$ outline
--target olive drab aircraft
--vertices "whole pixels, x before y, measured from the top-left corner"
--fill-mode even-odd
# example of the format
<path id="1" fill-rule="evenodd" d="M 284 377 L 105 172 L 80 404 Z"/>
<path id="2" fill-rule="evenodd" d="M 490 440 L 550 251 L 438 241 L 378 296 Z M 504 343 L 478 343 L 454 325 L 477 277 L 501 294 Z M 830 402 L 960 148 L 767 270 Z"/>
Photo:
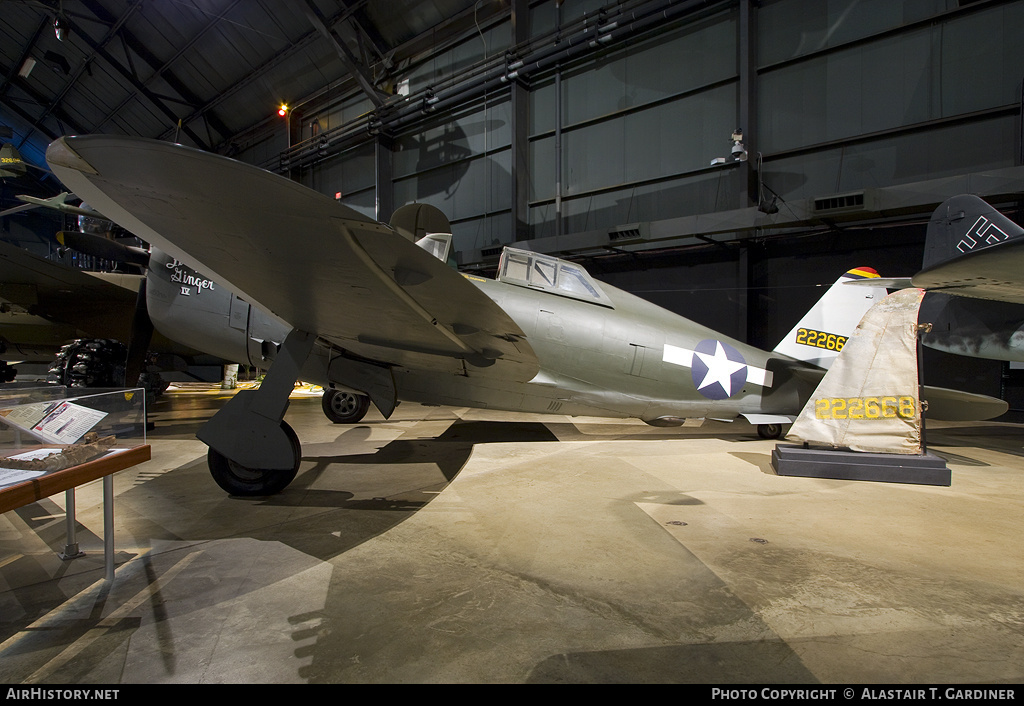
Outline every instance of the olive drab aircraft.
<path id="1" fill-rule="evenodd" d="M 797 415 L 864 312 L 887 293 L 884 288 L 833 287 L 773 352 L 751 347 L 592 278 L 579 264 L 531 251 L 505 248 L 495 280 L 459 273 L 449 261 L 450 225 L 437 208 L 422 204 L 403 206 L 383 225 L 322 194 L 255 167 L 179 145 L 138 138 L 93 135 L 61 138 L 50 145 L 46 160 L 65 185 L 103 215 L 152 245 L 147 294 L 150 317 L 165 336 L 230 360 L 272 363 L 260 389 L 238 392 L 196 435 L 209 446 L 210 471 L 221 488 L 235 495 L 265 495 L 281 491 L 295 477 L 302 454 L 297 436 L 283 419 L 296 379 L 325 386 L 325 409 L 337 421 L 358 421 L 371 401 L 387 419 L 401 401 L 536 413 L 640 419 L 650 424 L 669 426 L 704 419 L 749 419 L 767 439 L 776 437 Z M 854 269 L 838 280 L 878 277 L 872 270 Z"/>

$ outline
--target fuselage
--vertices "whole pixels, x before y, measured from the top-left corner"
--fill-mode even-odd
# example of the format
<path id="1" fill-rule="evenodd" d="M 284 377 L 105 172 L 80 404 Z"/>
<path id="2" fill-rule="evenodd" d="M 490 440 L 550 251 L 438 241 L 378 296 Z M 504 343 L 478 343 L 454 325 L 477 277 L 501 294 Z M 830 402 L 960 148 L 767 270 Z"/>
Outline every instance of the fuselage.
<path id="1" fill-rule="evenodd" d="M 588 301 L 495 280 L 468 277 L 484 294 L 500 306 L 520 328 L 539 365 L 536 373 L 519 380 L 494 366 L 477 367 L 463 360 L 447 359 L 425 368 L 383 360 L 390 369 L 397 399 L 419 403 L 536 413 L 637 418 L 654 423 L 672 423 L 687 418 L 733 418 L 742 413 L 796 414 L 815 386 L 790 374 L 792 361 L 742 343 L 601 282 L 601 301 Z M 154 252 L 149 272 L 148 305 L 156 327 L 167 337 L 229 359 L 267 369 L 290 328 L 218 285 L 160 252 Z M 346 349 L 344 343 L 320 341 L 303 369 L 304 380 L 365 393 L 360 374 L 342 374 L 330 362 L 342 351 L 375 360 L 364 351 Z"/>
<path id="2" fill-rule="evenodd" d="M 789 374 L 791 362 L 725 336 L 628 293 L 602 284 L 610 306 L 583 301 L 493 280 L 470 277 L 477 286 L 511 316 L 524 333 L 539 362 L 541 370 L 530 381 L 518 382 L 489 374 L 488 368 L 468 369 L 466 375 L 446 376 L 405 369 L 394 374 L 400 398 L 412 401 L 537 413 L 638 418 L 654 423 L 702 417 L 733 418 L 742 413 L 796 414 L 815 387 Z"/>

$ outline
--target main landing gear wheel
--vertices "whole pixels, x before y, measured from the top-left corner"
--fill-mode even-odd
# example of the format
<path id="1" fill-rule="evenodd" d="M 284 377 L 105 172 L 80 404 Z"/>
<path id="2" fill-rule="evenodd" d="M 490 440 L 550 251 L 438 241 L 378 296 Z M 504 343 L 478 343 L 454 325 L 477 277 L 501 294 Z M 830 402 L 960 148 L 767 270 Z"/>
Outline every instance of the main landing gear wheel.
<path id="1" fill-rule="evenodd" d="M 758 436 L 763 439 L 777 439 L 782 436 L 783 424 L 761 424 L 757 426 Z"/>
<path id="2" fill-rule="evenodd" d="M 214 480 L 222 489 L 235 496 L 264 496 L 276 494 L 285 488 L 296 476 L 301 460 L 301 446 L 295 431 L 283 420 L 280 425 L 288 437 L 292 447 L 294 456 L 293 468 L 287 469 L 254 469 L 243 466 L 227 458 L 212 448 L 208 449 L 208 465 Z"/>
<path id="3" fill-rule="evenodd" d="M 353 424 L 359 422 L 365 415 L 369 409 L 370 401 L 367 396 L 355 394 L 347 391 L 329 389 L 324 392 L 322 399 L 322 407 L 324 413 L 333 424 Z"/>

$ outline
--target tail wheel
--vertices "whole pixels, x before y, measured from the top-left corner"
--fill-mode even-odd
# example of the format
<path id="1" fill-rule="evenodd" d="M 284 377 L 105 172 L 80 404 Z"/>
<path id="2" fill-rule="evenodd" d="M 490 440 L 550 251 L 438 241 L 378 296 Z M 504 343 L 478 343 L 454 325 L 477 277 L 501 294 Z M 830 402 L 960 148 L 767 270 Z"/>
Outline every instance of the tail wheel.
<path id="1" fill-rule="evenodd" d="M 286 488 L 296 476 L 301 460 L 301 446 L 295 431 L 283 420 L 280 425 L 288 437 L 293 449 L 294 459 L 293 467 L 289 469 L 268 469 L 248 468 L 229 459 L 212 448 L 208 449 L 208 463 L 211 474 L 218 485 L 231 495 L 248 497 L 273 495 Z"/>
<path id="2" fill-rule="evenodd" d="M 322 400 L 322 407 L 324 413 L 333 424 L 351 424 L 359 422 L 365 415 L 369 409 L 370 401 L 368 397 L 345 391 L 328 389 L 324 393 Z"/>
<path id="3" fill-rule="evenodd" d="M 761 424 L 757 426 L 758 436 L 763 439 L 777 439 L 782 436 L 783 424 Z"/>

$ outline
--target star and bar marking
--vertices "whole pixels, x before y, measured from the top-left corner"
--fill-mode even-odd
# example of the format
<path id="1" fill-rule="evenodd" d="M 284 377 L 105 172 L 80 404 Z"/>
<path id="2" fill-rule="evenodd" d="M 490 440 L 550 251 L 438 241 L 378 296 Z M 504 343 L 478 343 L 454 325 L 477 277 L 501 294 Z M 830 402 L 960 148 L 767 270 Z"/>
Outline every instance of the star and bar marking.
<path id="1" fill-rule="evenodd" d="M 698 392 L 705 397 L 717 400 L 729 398 L 742 389 L 743 385 L 748 382 L 764 387 L 771 387 L 773 375 L 770 371 L 747 364 L 741 353 L 735 348 L 726 343 L 713 339 L 704 339 L 693 350 L 665 344 L 662 361 L 690 368 L 694 384 Z"/>

